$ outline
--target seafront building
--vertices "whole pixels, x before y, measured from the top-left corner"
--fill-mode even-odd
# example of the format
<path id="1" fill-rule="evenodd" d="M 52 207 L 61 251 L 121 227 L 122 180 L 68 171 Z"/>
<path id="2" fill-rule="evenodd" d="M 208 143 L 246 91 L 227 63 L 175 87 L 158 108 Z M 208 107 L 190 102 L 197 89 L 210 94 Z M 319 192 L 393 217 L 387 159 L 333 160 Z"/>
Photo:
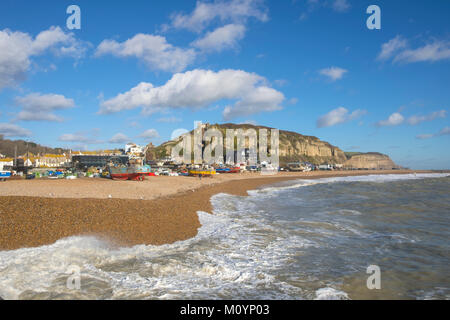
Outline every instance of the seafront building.
<path id="1" fill-rule="evenodd" d="M 6 168 L 7 167 L 12 167 L 14 163 L 14 159 L 10 158 L 2 157 L 4 158 L 0 158 L 0 171 L 4 171 Z"/>

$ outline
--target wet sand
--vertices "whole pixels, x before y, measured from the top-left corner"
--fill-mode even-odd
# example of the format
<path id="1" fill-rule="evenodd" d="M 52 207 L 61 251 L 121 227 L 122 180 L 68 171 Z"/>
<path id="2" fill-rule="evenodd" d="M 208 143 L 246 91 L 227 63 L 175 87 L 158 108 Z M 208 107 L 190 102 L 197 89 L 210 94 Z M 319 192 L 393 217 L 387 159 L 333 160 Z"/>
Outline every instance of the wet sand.
<path id="1" fill-rule="evenodd" d="M 247 191 L 269 184 L 298 178 L 311 179 L 330 177 L 375 174 L 399 174 L 410 173 L 414 171 L 348 171 L 293 173 L 284 173 L 271 176 L 262 176 L 258 174 L 227 174 L 201 179 L 189 177 L 150 177 L 148 181 L 141 182 L 123 181 L 114 181 L 102 179 L 58 180 L 29 180 L 8 181 L 0 184 L 0 250 L 8 250 L 52 244 L 59 239 L 77 235 L 93 235 L 110 241 L 112 245 L 129 246 L 144 244 L 160 245 L 188 239 L 195 236 L 200 225 L 197 211 L 212 212 L 210 199 L 213 194 L 224 193 L 243 196 L 247 195 Z"/>

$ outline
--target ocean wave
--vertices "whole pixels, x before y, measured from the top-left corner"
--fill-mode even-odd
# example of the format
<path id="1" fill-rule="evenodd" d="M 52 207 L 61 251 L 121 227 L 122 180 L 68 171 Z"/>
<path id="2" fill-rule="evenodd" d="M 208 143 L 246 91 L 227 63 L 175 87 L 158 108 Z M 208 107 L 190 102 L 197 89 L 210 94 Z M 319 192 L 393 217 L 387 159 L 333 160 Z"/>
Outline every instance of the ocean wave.
<path id="1" fill-rule="evenodd" d="M 348 294 L 342 291 L 340 291 L 330 287 L 325 287 L 327 288 L 322 288 L 317 290 L 315 294 L 316 294 L 316 296 L 315 300 L 349 300 Z"/>
<path id="2" fill-rule="evenodd" d="M 248 192 L 251 195 L 272 193 L 284 190 L 295 189 L 320 184 L 343 182 L 365 182 L 382 183 L 395 181 L 408 180 L 450 177 L 449 173 L 420 173 L 414 174 L 391 174 L 371 175 L 355 176 L 337 177 L 313 179 L 298 179 L 287 181 L 264 187 L 260 189 L 252 190 Z"/>
<path id="3" fill-rule="evenodd" d="M 107 243 L 92 237 L 73 237 L 59 240 L 52 245 L 0 252 L 0 296 L 6 299 L 62 298 L 83 299 L 122 299 L 126 298 L 141 299 L 201 299 L 210 298 L 247 299 L 296 299 L 301 298 L 301 292 L 296 288 L 278 279 L 275 270 L 290 260 L 290 255 L 312 243 L 296 235 L 280 234 L 278 230 L 259 221 L 254 217 L 242 218 L 236 214 L 243 206 L 237 201 L 238 211 L 217 212 L 213 215 L 199 211 L 199 218 L 202 226 L 195 238 L 168 245 L 156 246 L 141 245 L 130 248 L 112 249 Z M 71 266 L 79 266 L 81 273 L 81 289 L 73 291 L 67 288 L 66 281 L 69 276 L 67 272 Z M 215 207 L 220 207 L 220 203 L 230 201 L 222 196 L 217 196 L 212 199 Z"/>

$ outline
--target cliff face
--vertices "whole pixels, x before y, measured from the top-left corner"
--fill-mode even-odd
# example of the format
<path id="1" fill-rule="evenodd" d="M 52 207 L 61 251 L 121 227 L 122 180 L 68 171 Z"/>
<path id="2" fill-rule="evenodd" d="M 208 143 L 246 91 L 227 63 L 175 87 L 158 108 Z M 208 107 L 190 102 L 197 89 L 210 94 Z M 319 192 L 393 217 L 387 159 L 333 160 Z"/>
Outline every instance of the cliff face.
<path id="1" fill-rule="evenodd" d="M 313 136 L 305 136 L 295 132 L 279 130 L 279 150 L 280 162 L 283 163 L 294 161 L 308 161 L 317 164 L 327 163 L 338 164 L 343 164 L 347 159 L 343 151 L 332 145 Z M 210 128 L 214 127 L 222 131 L 224 138 L 226 129 L 254 129 L 258 132 L 259 129 L 268 129 L 269 135 L 271 127 L 255 126 L 247 124 L 230 124 L 213 125 L 209 125 Z M 157 147 L 152 150 L 152 156 L 159 157 L 170 156 L 172 148 L 179 142 L 177 141 L 169 141 Z"/>
<path id="2" fill-rule="evenodd" d="M 308 161 L 317 164 L 325 163 L 339 164 L 343 164 L 347 159 L 343 151 L 332 145 L 313 136 L 305 136 L 294 132 L 284 131 L 280 130 L 280 160 L 285 162 L 294 161 Z"/>
<path id="3" fill-rule="evenodd" d="M 401 168 L 397 165 L 388 156 L 383 154 L 377 153 L 364 153 L 362 154 L 357 154 L 353 155 L 344 163 L 344 167 L 351 169 L 384 169 L 388 170 Z"/>

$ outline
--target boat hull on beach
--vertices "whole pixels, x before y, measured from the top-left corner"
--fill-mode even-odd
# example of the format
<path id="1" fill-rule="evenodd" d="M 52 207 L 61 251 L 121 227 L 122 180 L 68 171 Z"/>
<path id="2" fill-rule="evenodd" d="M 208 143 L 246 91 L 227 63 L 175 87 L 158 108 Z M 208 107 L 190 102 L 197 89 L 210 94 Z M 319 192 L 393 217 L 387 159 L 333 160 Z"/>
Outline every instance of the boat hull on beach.
<path id="1" fill-rule="evenodd" d="M 135 168 L 133 167 L 110 167 L 109 169 L 110 175 L 113 180 L 120 180 L 124 181 L 125 180 L 142 181 L 144 180 L 147 173 L 141 172 Z"/>
<path id="2" fill-rule="evenodd" d="M 5 181 L 5 180 L 10 178 L 11 176 L 11 172 L 9 171 L 0 171 L 0 181 Z"/>
<path id="3" fill-rule="evenodd" d="M 207 170 L 198 169 L 194 170 L 189 170 L 188 173 L 191 176 L 211 176 L 217 173 L 216 172 L 215 170 Z"/>

